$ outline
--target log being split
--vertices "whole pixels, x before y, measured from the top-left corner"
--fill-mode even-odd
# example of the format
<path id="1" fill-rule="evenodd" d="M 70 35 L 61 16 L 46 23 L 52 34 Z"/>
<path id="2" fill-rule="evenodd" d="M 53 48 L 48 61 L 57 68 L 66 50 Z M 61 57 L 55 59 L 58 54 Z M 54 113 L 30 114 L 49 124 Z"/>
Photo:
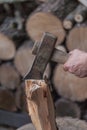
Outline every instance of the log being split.
<path id="1" fill-rule="evenodd" d="M 29 114 L 31 117 L 32 121 L 35 126 L 36 130 L 57 130 L 55 123 L 55 116 L 54 107 L 51 95 L 49 89 L 49 85 L 48 87 L 44 80 L 26 80 L 25 83 L 26 85 L 25 90 L 27 101 L 28 108 L 29 112 Z"/>
<path id="2" fill-rule="evenodd" d="M 77 8 L 77 11 L 74 18 L 75 18 L 75 21 L 79 23 L 83 22 L 87 17 L 87 7 L 83 6 L 85 5 L 80 4 Z"/>

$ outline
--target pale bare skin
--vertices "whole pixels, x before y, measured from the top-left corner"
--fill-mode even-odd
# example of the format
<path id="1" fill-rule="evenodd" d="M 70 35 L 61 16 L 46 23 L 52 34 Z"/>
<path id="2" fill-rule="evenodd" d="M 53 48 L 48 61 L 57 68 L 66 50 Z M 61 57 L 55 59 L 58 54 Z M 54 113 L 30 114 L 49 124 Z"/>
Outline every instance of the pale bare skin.
<path id="1" fill-rule="evenodd" d="M 64 70 L 74 74 L 75 75 L 82 78 L 87 76 L 87 53 L 79 50 L 77 49 L 74 50 L 69 53 L 69 57 L 67 61 L 64 65 L 63 68 L 64 66 Z"/>

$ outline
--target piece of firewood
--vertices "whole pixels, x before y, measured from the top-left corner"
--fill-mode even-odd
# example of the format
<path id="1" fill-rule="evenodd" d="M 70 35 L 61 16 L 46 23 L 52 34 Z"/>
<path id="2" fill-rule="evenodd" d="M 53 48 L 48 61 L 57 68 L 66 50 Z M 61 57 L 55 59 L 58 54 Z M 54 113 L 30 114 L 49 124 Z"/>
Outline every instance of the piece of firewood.
<path id="1" fill-rule="evenodd" d="M 1 33 L 0 34 L 0 59 L 3 60 L 9 60 L 13 58 L 14 58 L 15 54 L 16 51 L 15 46 L 12 40 L 8 38 L 8 37 Z"/>
<path id="2" fill-rule="evenodd" d="M 79 50 L 87 51 L 87 27 L 85 26 L 79 26 L 81 27 L 76 27 L 72 29 L 67 37 L 66 45 L 69 51 L 76 49 L 81 49 Z"/>
<path id="3" fill-rule="evenodd" d="M 3 90 L 1 86 L 0 91 L 0 109 L 3 109 L 9 111 L 16 111 L 17 110 L 15 102 L 15 98 L 12 92 L 8 90 L 4 89 Z"/>
<path id="4" fill-rule="evenodd" d="M 78 3 L 76 0 L 71 1 L 69 0 L 50 0 L 47 2 L 42 4 L 38 7 L 37 8 L 33 13 L 40 12 L 47 12 L 45 13 L 50 12 L 51 12 L 55 14 L 57 17 L 58 15 L 58 19 L 59 17 L 62 21 L 68 14 L 68 13 L 75 9 L 77 7 Z"/>
<path id="5" fill-rule="evenodd" d="M 87 7 L 83 6 L 85 5 L 80 4 L 77 8 L 77 11 L 74 18 L 77 23 L 80 23 L 84 21 L 87 17 Z"/>
<path id="6" fill-rule="evenodd" d="M 55 122 L 55 116 L 54 107 L 51 95 L 49 90 L 49 86 L 45 82 L 44 80 L 26 80 L 25 82 L 26 86 L 25 89 L 27 104 L 28 109 L 29 113 L 29 114 L 31 117 L 33 123 L 36 129 L 37 130 L 57 130 Z"/>
<path id="7" fill-rule="evenodd" d="M 76 103 L 66 99 L 61 98 L 55 102 L 56 114 L 57 119 L 59 117 L 67 117 L 80 118 L 81 114 L 80 108 L 79 107 Z"/>
<path id="8" fill-rule="evenodd" d="M 32 39 L 33 40 L 39 42 L 41 41 L 42 36 L 44 32 L 48 32 L 54 34 L 57 38 L 58 36 L 57 45 L 62 43 L 64 40 L 65 36 L 65 32 L 62 25 L 61 21 L 55 16 L 50 13 L 46 13 L 40 12 L 38 13 L 36 13 L 32 15 L 32 16 L 28 18 L 26 25 L 26 29 L 28 34 Z"/>
<path id="9" fill-rule="evenodd" d="M 87 99 L 87 78 L 79 78 L 76 76 L 68 72 L 66 72 L 63 70 L 63 66 L 62 65 L 58 65 L 60 66 L 57 66 L 54 72 L 53 81 L 56 92 L 63 97 L 69 99 L 73 101 L 83 101 Z"/>
<path id="10" fill-rule="evenodd" d="M 19 85 L 20 83 L 20 77 L 18 73 L 12 65 L 8 64 L 4 64 L 0 66 L 0 82 L 2 86 L 12 90 L 16 89 Z"/>

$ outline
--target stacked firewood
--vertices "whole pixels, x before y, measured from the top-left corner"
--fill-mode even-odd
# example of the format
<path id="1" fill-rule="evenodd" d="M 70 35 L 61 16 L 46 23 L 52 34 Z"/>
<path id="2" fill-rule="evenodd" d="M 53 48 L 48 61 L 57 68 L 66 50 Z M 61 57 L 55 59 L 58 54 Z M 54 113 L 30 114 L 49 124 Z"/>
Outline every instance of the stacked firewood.
<path id="1" fill-rule="evenodd" d="M 26 103 L 26 99 L 24 90 L 25 86 L 24 81 L 24 77 L 26 73 L 30 71 L 32 65 L 35 57 L 32 53 L 32 49 L 36 41 L 39 45 L 44 32 L 48 32 L 51 33 L 57 37 L 56 47 L 63 51 L 68 53 L 74 49 L 79 49 L 87 52 L 87 7 L 81 3 L 75 0 L 19 0 L 1 0 L 0 3 L 0 110 L 5 110 L 5 112 L 10 111 L 6 119 L 7 121 L 9 114 L 14 114 L 11 117 L 15 118 L 16 122 L 18 117 L 17 113 L 20 113 L 20 119 L 22 114 L 27 113 Z M 47 67 L 44 74 L 49 78 L 52 84 L 52 88 L 51 90 L 53 98 L 55 103 L 56 111 L 56 117 L 70 116 L 74 118 L 82 118 L 87 120 L 87 107 L 86 103 L 87 95 L 87 78 L 81 79 L 63 70 L 63 66 L 54 62 L 50 62 Z M 17 121 L 12 127 L 12 122 L 6 124 L 3 119 L 4 122 L 0 121 L 0 130 L 14 130 L 23 124 L 19 125 Z M 83 129 L 86 130 L 87 128 L 84 124 Z M 57 121 L 58 123 L 61 119 Z M 13 120 L 11 119 L 9 118 L 9 120 Z M 62 129 L 60 126 L 60 130 Z M 79 129 L 74 129 L 77 130 Z"/>

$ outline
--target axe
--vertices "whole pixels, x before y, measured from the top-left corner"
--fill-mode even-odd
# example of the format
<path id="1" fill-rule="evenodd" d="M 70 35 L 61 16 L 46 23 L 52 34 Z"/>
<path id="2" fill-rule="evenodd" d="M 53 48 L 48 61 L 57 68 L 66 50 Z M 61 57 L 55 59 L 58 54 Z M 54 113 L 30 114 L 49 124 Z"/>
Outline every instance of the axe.
<path id="1" fill-rule="evenodd" d="M 25 77 L 25 91 L 27 103 L 27 107 L 28 107 L 29 114 L 34 125 L 36 129 L 37 130 L 57 130 L 57 128 L 55 122 L 55 115 L 53 101 L 50 92 L 48 85 L 49 86 L 48 82 L 43 79 L 43 74 L 49 61 L 51 60 L 57 62 L 63 63 L 67 60 L 68 56 L 67 53 L 65 53 L 61 51 L 56 49 L 55 46 L 57 39 L 55 36 L 49 33 L 44 33 L 44 34 L 40 43 L 37 49 L 36 50 L 36 56 L 34 62 L 30 71 L 30 72 L 27 73 Z"/>

